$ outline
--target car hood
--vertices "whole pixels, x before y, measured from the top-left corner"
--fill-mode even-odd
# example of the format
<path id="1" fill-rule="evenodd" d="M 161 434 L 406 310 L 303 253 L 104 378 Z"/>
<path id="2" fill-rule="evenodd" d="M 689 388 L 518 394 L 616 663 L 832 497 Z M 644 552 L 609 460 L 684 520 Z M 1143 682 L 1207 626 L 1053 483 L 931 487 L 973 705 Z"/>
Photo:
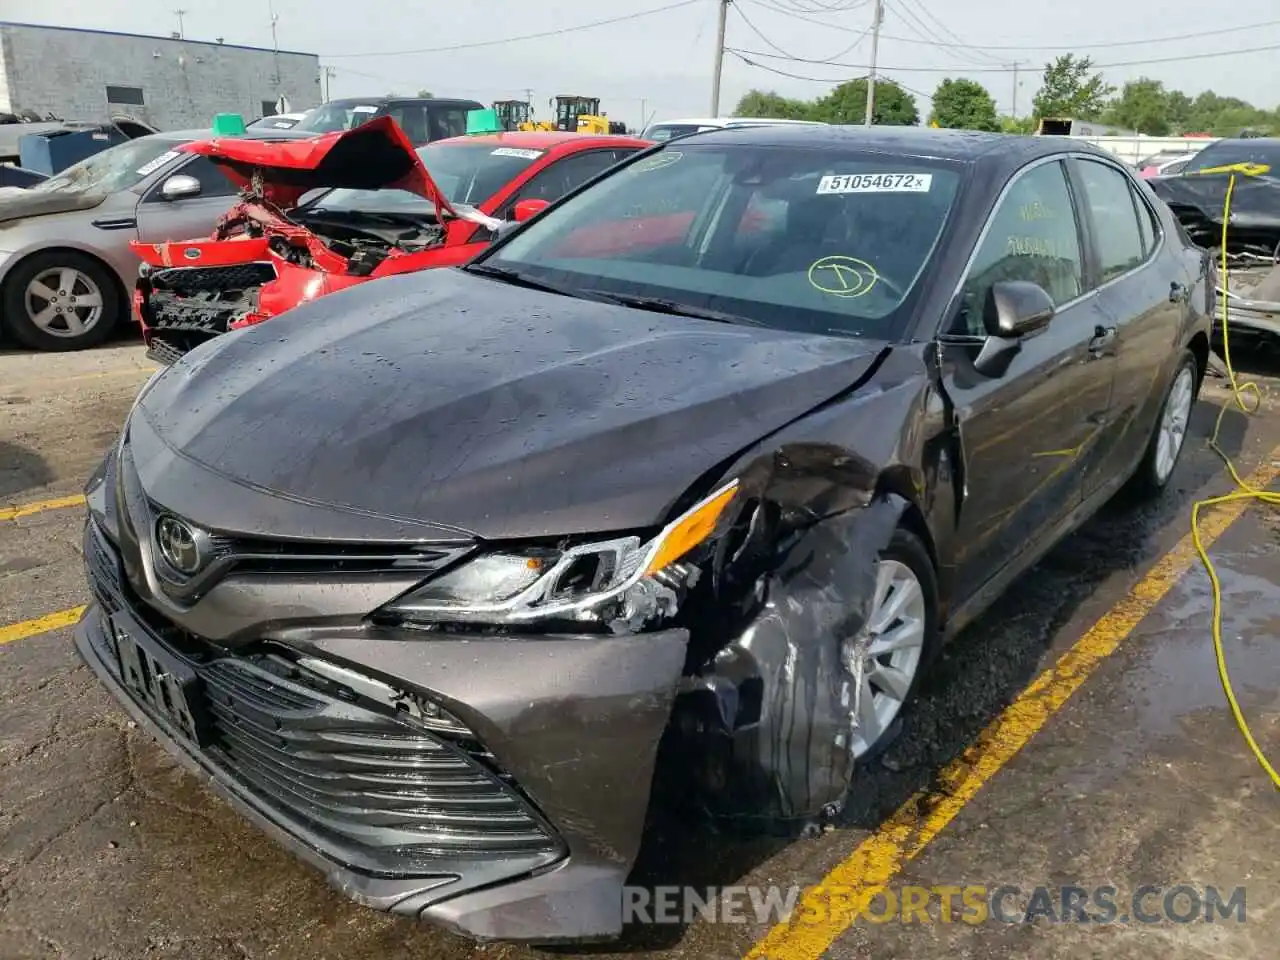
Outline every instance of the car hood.
<path id="1" fill-rule="evenodd" d="M 656 525 L 689 488 L 765 436 L 859 383 L 886 348 L 884 344 L 684 319 L 522 289 L 452 270 L 393 277 L 329 295 L 257 327 L 218 338 L 171 367 L 141 399 L 136 414 L 177 456 L 247 488 L 298 502 L 452 527 L 489 539 L 616 531 Z M 209 514 L 235 515 L 210 505 Z"/>
<path id="2" fill-rule="evenodd" d="M 252 187 L 255 174 L 260 175 L 264 196 L 281 208 L 293 207 L 304 194 L 317 189 L 347 188 L 361 190 L 402 189 L 424 197 L 435 205 L 438 214 L 457 215 L 437 187 L 408 138 L 389 116 L 380 116 L 351 130 L 298 139 L 275 141 L 234 138 L 218 138 L 184 144 L 178 149 L 205 155 L 243 189 Z"/>
<path id="3" fill-rule="evenodd" d="M 1240 172 L 1233 177 L 1230 170 L 1220 173 L 1200 173 L 1155 177 L 1147 181 L 1155 193 L 1166 202 L 1193 239 L 1201 246 L 1212 247 L 1220 244 L 1227 189 L 1231 188 L 1229 243 L 1234 249 L 1248 243 L 1264 253 L 1273 252 L 1280 241 L 1280 177 L 1271 172 L 1251 174 Z"/>
<path id="4" fill-rule="evenodd" d="M 35 217 L 92 209 L 103 204 L 106 199 L 106 194 L 74 191 L 43 191 L 17 187 L 0 189 L 0 224 Z"/>

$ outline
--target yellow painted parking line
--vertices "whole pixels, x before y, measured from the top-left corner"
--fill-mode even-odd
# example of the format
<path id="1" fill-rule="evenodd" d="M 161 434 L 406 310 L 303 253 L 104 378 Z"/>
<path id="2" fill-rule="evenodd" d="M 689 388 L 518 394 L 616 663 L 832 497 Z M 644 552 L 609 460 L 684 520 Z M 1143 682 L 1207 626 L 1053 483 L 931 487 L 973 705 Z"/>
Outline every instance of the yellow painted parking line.
<path id="1" fill-rule="evenodd" d="M 75 495 L 34 502 L 12 507 L 0 507 L 0 522 L 4 521 L 13 520 L 51 510 L 73 507 L 84 505 L 86 498 L 82 495 Z"/>
<path id="2" fill-rule="evenodd" d="M 1111 655 L 1199 558 L 1190 533 L 1160 560 L 1115 607 L 1100 619 L 1056 663 L 1038 676 L 980 735 L 975 743 L 939 773 L 939 789 L 915 794 L 814 887 L 808 888 L 789 920 L 774 927 L 747 953 L 748 960 L 818 960 L 858 916 L 863 906 L 878 893 L 943 830 L 982 786 L 1019 752 L 1078 689 L 1107 656 Z M 1200 538 L 1207 550 L 1246 509 L 1249 501 L 1235 501 L 1212 512 L 1200 524 Z M 1280 473 L 1279 447 L 1245 481 L 1255 489 L 1267 489 Z"/>
<path id="3" fill-rule="evenodd" d="M 77 622 L 85 609 L 84 605 L 77 607 L 49 614 L 38 618 L 0 627 L 0 646 L 73 625 Z"/>

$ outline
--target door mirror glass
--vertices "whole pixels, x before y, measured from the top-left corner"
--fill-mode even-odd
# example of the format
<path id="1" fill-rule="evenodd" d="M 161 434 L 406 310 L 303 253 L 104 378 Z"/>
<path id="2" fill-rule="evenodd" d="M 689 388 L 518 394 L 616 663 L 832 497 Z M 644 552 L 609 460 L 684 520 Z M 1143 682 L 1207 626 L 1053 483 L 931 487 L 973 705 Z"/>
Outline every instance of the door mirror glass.
<path id="1" fill-rule="evenodd" d="M 164 199 L 170 201 L 198 196 L 201 192 L 201 182 L 192 176 L 181 174 L 176 174 L 166 179 L 161 188 L 161 194 Z"/>
<path id="2" fill-rule="evenodd" d="M 515 222 L 522 223 L 532 218 L 550 205 L 548 201 L 543 199 L 525 199 L 517 202 L 514 207 L 512 217 Z"/>
<path id="3" fill-rule="evenodd" d="M 1055 308 L 1053 300 L 1044 288 L 1033 282 L 1016 280 L 996 282 L 988 289 L 983 318 L 988 335 L 1005 339 L 1017 339 L 1036 332 L 1047 326 L 1054 314 Z"/>

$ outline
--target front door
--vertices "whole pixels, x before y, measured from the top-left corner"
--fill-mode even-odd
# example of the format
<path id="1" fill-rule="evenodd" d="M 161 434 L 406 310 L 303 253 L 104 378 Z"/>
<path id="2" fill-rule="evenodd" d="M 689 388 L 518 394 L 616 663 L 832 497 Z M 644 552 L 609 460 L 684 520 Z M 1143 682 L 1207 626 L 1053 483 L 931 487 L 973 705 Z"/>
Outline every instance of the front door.
<path id="1" fill-rule="evenodd" d="M 1048 536 L 1081 503 L 1084 478 L 1098 454 L 1096 443 L 1107 423 L 1115 354 L 1097 348 L 1097 331 L 1108 324 L 1086 270 L 1082 234 L 1061 161 L 1036 163 L 1018 173 L 995 210 L 962 287 L 958 312 L 947 333 L 985 337 L 981 310 L 992 283 L 1019 279 L 1040 284 L 1059 308 L 1047 327 L 1026 339 L 1002 376 L 984 376 L 972 366 L 978 347 L 961 343 L 943 344 L 943 388 L 954 405 L 960 427 L 964 470 L 964 493 L 960 511 L 953 571 L 958 601 L 968 597 L 1005 566 Z"/>
<path id="2" fill-rule="evenodd" d="M 170 171 L 168 176 L 181 175 L 194 177 L 201 183 L 201 193 L 196 196 L 172 200 L 165 199 L 161 191 L 167 177 L 162 178 L 150 187 L 137 207 L 138 239 L 150 243 L 209 238 L 213 233 L 217 220 L 234 205 L 238 197 L 238 188 L 206 157 L 193 154 L 191 160 Z"/>

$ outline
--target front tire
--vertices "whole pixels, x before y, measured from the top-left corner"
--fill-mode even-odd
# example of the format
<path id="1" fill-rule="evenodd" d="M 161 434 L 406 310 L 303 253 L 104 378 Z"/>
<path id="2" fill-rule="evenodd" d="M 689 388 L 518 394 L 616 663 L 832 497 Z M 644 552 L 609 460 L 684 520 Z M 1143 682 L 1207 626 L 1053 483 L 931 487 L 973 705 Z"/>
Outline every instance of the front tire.
<path id="1" fill-rule="evenodd" d="M 102 343 L 111 335 L 121 316 L 121 304 L 115 281 L 108 269 L 95 259 L 74 251 L 51 251 L 31 256 L 17 265 L 6 280 L 0 305 L 0 320 L 6 332 L 22 345 L 40 351 L 68 351 L 84 349 Z"/>
<path id="2" fill-rule="evenodd" d="M 1137 495 L 1150 498 L 1157 496 L 1165 489 L 1174 473 L 1184 447 L 1192 407 L 1194 403 L 1199 372 L 1197 360 L 1191 350 L 1185 350 L 1165 396 L 1146 450 L 1133 478 L 1132 488 Z"/>
<path id="3" fill-rule="evenodd" d="M 866 625 L 856 636 L 844 641 L 841 658 L 852 689 L 856 690 L 857 721 L 852 744 L 856 762 L 863 765 L 879 757 L 897 736 L 903 715 L 914 698 L 926 666 L 936 652 L 939 639 L 936 577 L 929 554 L 917 535 L 900 527 L 877 559 L 876 586 Z"/>

